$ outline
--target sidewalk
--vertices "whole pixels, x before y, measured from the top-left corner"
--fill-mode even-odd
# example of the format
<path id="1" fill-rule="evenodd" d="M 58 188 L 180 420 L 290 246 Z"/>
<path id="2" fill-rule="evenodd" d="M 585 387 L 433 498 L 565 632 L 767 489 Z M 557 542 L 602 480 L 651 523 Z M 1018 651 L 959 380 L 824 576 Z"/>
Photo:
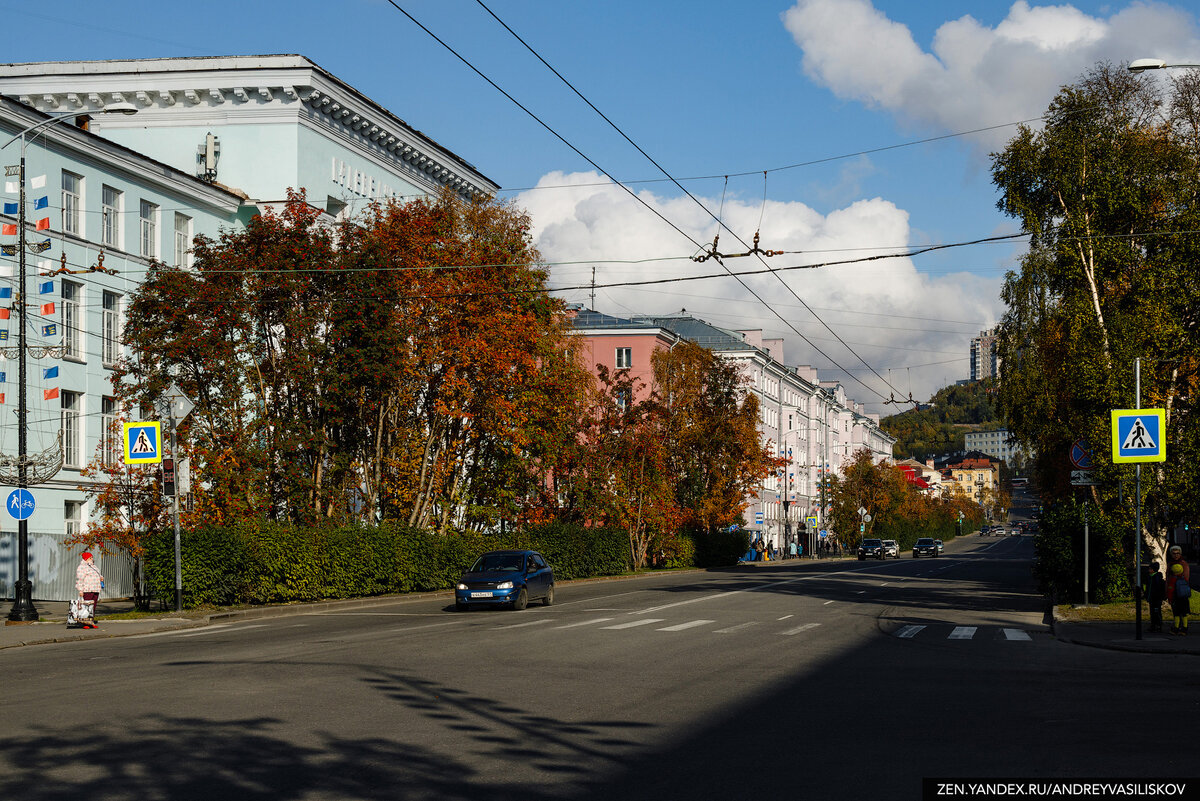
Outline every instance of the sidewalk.
<path id="1" fill-rule="evenodd" d="M 1177 636 L 1169 634 L 1170 618 L 1164 619 L 1164 633 L 1149 633 L 1149 615 L 1144 616 L 1142 622 L 1142 640 L 1136 639 L 1136 626 L 1133 621 L 1123 622 L 1069 621 L 1061 619 L 1056 608 L 1051 631 L 1058 640 L 1079 645 L 1132 652 L 1200 655 L 1200 622 L 1197 615 L 1191 615 L 1190 633 L 1186 636 Z"/>

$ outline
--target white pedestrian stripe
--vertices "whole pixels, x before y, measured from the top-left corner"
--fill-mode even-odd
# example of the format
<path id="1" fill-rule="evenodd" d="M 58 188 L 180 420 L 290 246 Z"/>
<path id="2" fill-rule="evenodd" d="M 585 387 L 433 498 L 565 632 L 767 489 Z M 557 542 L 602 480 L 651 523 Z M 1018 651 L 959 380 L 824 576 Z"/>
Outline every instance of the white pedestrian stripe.
<path id="1" fill-rule="evenodd" d="M 912 638 L 927 626 L 922 625 L 907 625 L 896 632 L 896 636 L 900 638 Z"/>
<path id="2" fill-rule="evenodd" d="M 808 623 L 792 629 L 782 632 L 782 635 L 788 636 L 789 635 L 794 635 L 820 626 L 822 624 L 816 623 Z"/>
<path id="3" fill-rule="evenodd" d="M 977 630 L 977 627 L 962 626 L 958 626 L 953 629 L 948 638 L 949 639 L 965 639 L 967 640 L 972 639 Z"/>
<path id="4" fill-rule="evenodd" d="M 209 634 L 220 633 L 232 628 L 233 624 L 220 625 L 201 631 L 179 634 L 178 637 L 191 637 L 204 636 Z M 269 624 L 256 624 L 254 625 L 241 626 L 227 633 L 232 633 L 245 631 L 265 627 Z"/>
<path id="5" fill-rule="evenodd" d="M 713 633 L 732 633 L 758 625 L 758 622 L 748 622 L 726 628 L 717 630 Z"/>
<path id="6" fill-rule="evenodd" d="M 658 629 L 658 631 L 669 631 L 671 632 L 680 631 L 716 622 L 715 620 L 699 619 L 684 623 Z"/>
<path id="7" fill-rule="evenodd" d="M 643 619 L 630 622 L 604 627 L 604 630 L 616 630 L 625 629 L 652 624 L 659 622 L 663 622 L 664 619 Z"/>
<path id="8" fill-rule="evenodd" d="M 606 622 L 614 618 L 605 617 L 559 626 L 554 628 L 559 629 L 566 629 L 597 624 L 597 623 Z"/>
<path id="9" fill-rule="evenodd" d="M 1003 631 L 1007 640 L 1030 641 L 1031 639 L 1030 635 L 1023 630 L 1017 629 L 1004 628 Z"/>

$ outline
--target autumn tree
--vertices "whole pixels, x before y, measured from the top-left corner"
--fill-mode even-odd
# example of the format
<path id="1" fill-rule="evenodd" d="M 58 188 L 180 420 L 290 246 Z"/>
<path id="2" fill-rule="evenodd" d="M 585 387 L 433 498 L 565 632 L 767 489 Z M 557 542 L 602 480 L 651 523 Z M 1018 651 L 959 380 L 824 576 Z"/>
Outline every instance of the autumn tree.
<path id="1" fill-rule="evenodd" d="M 1040 130 L 1024 127 L 993 160 L 993 178 L 1001 194 L 998 207 L 1018 220 L 1031 239 L 1019 271 L 1008 275 L 1002 296 L 1008 307 L 1001 326 L 1000 354 L 1004 368 L 998 401 L 1013 433 L 1027 452 L 1036 452 L 1038 481 L 1050 500 L 1069 497 L 1067 458 L 1072 441 L 1085 437 L 1092 443 L 1100 484 L 1093 493 L 1105 512 L 1126 519 L 1133 517 L 1120 487 L 1129 470 L 1109 464 L 1110 410 L 1134 406 L 1134 358 L 1142 357 L 1141 406 L 1167 409 L 1167 463 L 1153 468 L 1146 489 L 1145 537 L 1156 552 L 1165 546 L 1168 527 L 1181 519 L 1196 519 L 1200 504 L 1195 406 L 1200 363 L 1200 242 L 1194 234 L 1200 221 L 1200 77 L 1193 71 L 1166 83 L 1102 64 L 1056 95 Z"/>

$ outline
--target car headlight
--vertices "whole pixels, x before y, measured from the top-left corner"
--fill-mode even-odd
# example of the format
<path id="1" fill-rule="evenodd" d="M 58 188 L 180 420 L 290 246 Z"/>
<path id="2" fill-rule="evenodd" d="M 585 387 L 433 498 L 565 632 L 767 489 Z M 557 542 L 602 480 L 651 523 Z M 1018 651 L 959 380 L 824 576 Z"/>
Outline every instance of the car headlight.
<path id="1" fill-rule="evenodd" d="M 457 589 L 460 590 L 464 590 L 468 589 L 468 588 L 466 584 L 462 582 L 461 582 L 457 584 Z"/>
<path id="2" fill-rule="evenodd" d="M 512 580 L 497 584 L 497 589 L 512 589 L 514 585 Z"/>

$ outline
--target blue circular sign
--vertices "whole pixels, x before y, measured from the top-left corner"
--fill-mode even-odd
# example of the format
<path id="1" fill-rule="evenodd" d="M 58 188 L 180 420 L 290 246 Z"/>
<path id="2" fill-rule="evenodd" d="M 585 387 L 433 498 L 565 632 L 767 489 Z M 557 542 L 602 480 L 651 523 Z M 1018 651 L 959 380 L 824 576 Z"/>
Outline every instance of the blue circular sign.
<path id="1" fill-rule="evenodd" d="M 10 515 L 17 520 L 26 520 L 32 515 L 35 509 L 35 502 L 32 493 L 26 489 L 18 489 L 9 494 L 7 501 L 7 508 Z"/>
<path id="2" fill-rule="evenodd" d="M 1090 445 L 1087 440 L 1081 439 L 1074 443 L 1071 450 L 1070 460 L 1077 469 L 1084 470 L 1090 470 L 1094 467 Z"/>

